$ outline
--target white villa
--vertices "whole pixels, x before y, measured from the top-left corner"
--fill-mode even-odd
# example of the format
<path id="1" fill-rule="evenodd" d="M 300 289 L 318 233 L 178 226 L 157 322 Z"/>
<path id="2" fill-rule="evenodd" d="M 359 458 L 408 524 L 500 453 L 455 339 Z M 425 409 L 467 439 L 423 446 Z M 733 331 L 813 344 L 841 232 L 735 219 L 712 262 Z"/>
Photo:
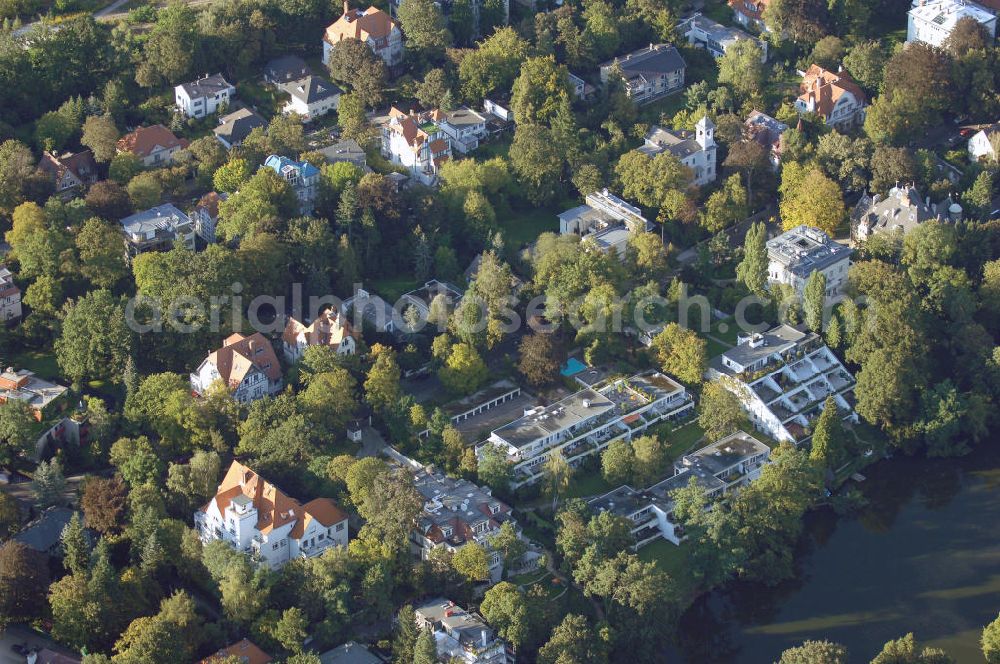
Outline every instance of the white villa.
<path id="1" fill-rule="evenodd" d="M 627 95 L 638 105 L 648 103 L 683 89 L 685 80 L 686 64 L 678 49 L 671 44 L 654 44 L 601 64 L 599 68 L 601 82 L 606 84 L 616 75 L 620 75 Z"/>
<path id="2" fill-rule="evenodd" d="M 261 333 L 257 332 L 250 336 L 234 333 L 225 339 L 222 348 L 209 354 L 189 377 L 192 390 L 199 395 L 205 394 L 216 381 L 222 381 L 232 393 L 235 400 L 243 404 L 279 393 L 283 387 L 283 376 L 281 367 L 272 345 Z"/>
<path id="3" fill-rule="evenodd" d="M 414 178 L 426 185 L 435 185 L 440 167 L 452 156 L 452 147 L 451 140 L 438 123 L 444 120 L 445 114 L 438 110 L 420 113 L 405 113 L 394 107 L 389 111 L 389 121 L 382 126 L 381 152 L 383 156 L 396 164 L 406 167 Z"/>
<path id="4" fill-rule="evenodd" d="M 616 439 L 630 440 L 658 422 L 681 417 L 694 408 L 693 398 L 682 385 L 662 373 L 652 371 L 627 378 L 615 379 L 584 389 L 548 406 L 539 406 L 525 412 L 523 416 L 493 431 L 487 439 L 476 448 L 480 457 L 488 445 L 499 446 L 514 466 L 513 488 L 535 482 L 543 476 L 545 463 L 553 453 L 561 454 L 573 466 L 588 456 L 598 453 Z"/>
<path id="5" fill-rule="evenodd" d="M 997 149 L 1000 144 L 1000 121 L 984 128 L 976 133 L 969 139 L 968 146 L 969 157 L 972 162 L 977 162 L 981 160 L 996 162 L 1000 157 L 1000 150 Z"/>
<path id="6" fill-rule="evenodd" d="M 631 234 L 650 231 L 653 226 L 642 214 L 638 208 L 629 204 L 620 198 L 604 190 L 586 195 L 585 204 L 558 214 L 561 235 L 576 234 L 605 253 L 615 250 L 623 259 Z"/>
<path id="7" fill-rule="evenodd" d="M 714 140 L 714 123 L 707 116 L 699 119 L 694 133 L 684 130 L 674 131 L 652 126 L 645 136 L 645 143 L 637 149 L 652 157 L 664 152 L 669 152 L 693 171 L 694 185 L 703 186 L 714 181 L 717 176 L 717 146 Z"/>
<path id="8" fill-rule="evenodd" d="M 322 41 L 323 52 L 322 61 L 324 65 L 329 64 L 330 55 L 335 44 L 345 39 L 356 39 L 366 44 L 376 56 L 380 57 L 389 68 L 399 65 L 403 59 L 404 44 L 403 35 L 399 24 L 384 11 L 373 6 L 366 9 L 351 9 L 347 0 L 343 0 L 343 15 L 335 22 L 326 28 Z"/>
<path id="9" fill-rule="evenodd" d="M 175 86 L 175 105 L 179 112 L 189 118 L 201 118 L 216 113 L 220 106 L 228 105 L 236 94 L 236 88 L 228 83 L 221 73 L 204 77 L 192 82 L 182 84 Z"/>
<path id="10" fill-rule="evenodd" d="M 753 37 L 742 30 L 723 25 L 699 13 L 695 13 L 689 18 L 682 21 L 678 26 L 678 31 L 687 39 L 689 43 L 705 49 L 716 58 L 722 57 L 732 45 L 742 40 L 752 40 L 757 43 L 762 53 L 761 61 L 766 62 L 768 55 L 768 49 L 767 42 Z"/>
<path id="11" fill-rule="evenodd" d="M 598 512 L 606 511 L 630 520 L 633 525 L 631 531 L 637 548 L 661 538 L 679 546 L 685 535 L 684 530 L 674 517 L 673 492 L 689 485 L 692 480 L 697 481 L 710 499 L 722 497 L 759 478 L 763 466 L 769 462 L 771 448 L 744 432 L 738 431 L 714 443 L 682 457 L 674 463 L 673 475 L 643 490 L 638 490 L 626 485 L 590 500 L 589 505 Z"/>
<path id="12" fill-rule="evenodd" d="M 271 154 L 265 161 L 264 168 L 269 168 L 289 184 L 299 201 L 301 214 L 311 214 L 319 189 L 320 170 L 307 161 L 298 161 L 282 156 Z"/>
<path id="13" fill-rule="evenodd" d="M 237 461 L 233 461 L 220 484 L 214 497 L 194 514 L 194 524 L 203 542 L 222 540 L 237 550 L 251 555 L 268 568 L 275 569 L 296 558 L 307 558 L 319 555 L 332 546 L 346 547 L 348 543 L 348 527 L 347 516 L 330 498 L 317 498 L 302 505 Z"/>
<path id="14" fill-rule="evenodd" d="M 436 644 L 438 661 L 465 664 L 514 664 L 515 656 L 505 641 L 498 636 L 479 614 L 469 612 L 449 600 L 439 597 L 426 602 L 415 608 L 416 623 L 421 630 L 426 629 L 432 631 Z"/>
<path id="15" fill-rule="evenodd" d="M 443 118 L 437 123 L 440 129 L 451 141 L 451 147 L 464 155 L 478 148 L 480 140 L 486 138 L 489 134 L 487 127 L 487 117 L 467 107 L 462 107 L 445 113 Z"/>
<path id="16" fill-rule="evenodd" d="M 128 216 L 119 221 L 121 226 L 128 254 L 132 257 L 150 251 L 166 251 L 172 249 L 178 242 L 192 251 L 196 248 L 195 237 L 195 226 L 191 218 L 172 204 L 167 203 Z"/>
<path id="17" fill-rule="evenodd" d="M 334 309 L 328 309 L 322 313 L 308 326 L 293 317 L 289 317 L 282 335 L 282 350 L 286 360 L 291 364 L 301 359 L 307 347 L 315 345 L 323 345 L 335 349 L 338 355 L 353 355 L 356 351 L 356 334 L 348 321 Z"/>
<path id="18" fill-rule="evenodd" d="M 342 91 L 339 87 L 319 76 L 310 75 L 303 78 L 278 85 L 278 87 L 289 94 L 290 98 L 282 109 L 283 114 L 296 113 L 306 122 L 311 121 L 328 113 L 337 110 Z"/>
<path id="19" fill-rule="evenodd" d="M 908 12 L 907 31 L 907 42 L 921 41 L 936 47 L 942 47 L 961 18 L 970 18 L 980 23 L 993 38 L 997 34 L 997 17 L 993 12 L 973 2 L 965 0 L 914 0 L 912 7 Z"/>
<path id="20" fill-rule="evenodd" d="M 10 270 L 4 266 L 0 265 L 0 322 L 4 322 L 21 318 L 22 314 L 21 296 L 21 292 L 19 288 L 14 282 L 14 277 Z"/>
<path id="21" fill-rule="evenodd" d="M 826 233 L 817 228 L 801 225 L 770 240 L 766 244 L 769 261 L 768 276 L 768 284 L 786 284 L 792 286 L 801 297 L 804 292 L 805 285 L 812 273 L 819 271 L 826 277 L 826 300 L 838 298 L 846 284 L 852 249 L 831 239 Z"/>
<path id="22" fill-rule="evenodd" d="M 737 346 L 712 359 L 706 372 L 706 378 L 719 381 L 729 390 L 737 395 L 755 427 L 773 439 L 798 444 L 809 438 L 811 425 L 819 415 L 827 397 L 833 394 L 839 408 L 848 414 L 844 418 L 857 422 L 854 393 L 855 379 L 816 333 L 807 333 L 786 325 L 780 325 L 766 332 L 739 337 Z"/>

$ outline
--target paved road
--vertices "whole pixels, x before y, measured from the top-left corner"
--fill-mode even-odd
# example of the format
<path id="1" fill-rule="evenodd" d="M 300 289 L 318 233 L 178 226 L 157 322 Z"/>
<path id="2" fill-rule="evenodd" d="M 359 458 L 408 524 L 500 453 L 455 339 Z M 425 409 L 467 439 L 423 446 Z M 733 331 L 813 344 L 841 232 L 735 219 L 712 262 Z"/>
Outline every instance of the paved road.
<path id="1" fill-rule="evenodd" d="M 11 645 L 27 643 L 31 647 L 39 649 L 44 648 L 49 648 L 58 652 L 71 653 L 57 646 L 51 640 L 38 636 L 33 632 L 21 626 L 14 626 L 4 631 L 0 631 L 0 664 L 25 664 L 27 658 L 17 654 L 11 649 Z"/>

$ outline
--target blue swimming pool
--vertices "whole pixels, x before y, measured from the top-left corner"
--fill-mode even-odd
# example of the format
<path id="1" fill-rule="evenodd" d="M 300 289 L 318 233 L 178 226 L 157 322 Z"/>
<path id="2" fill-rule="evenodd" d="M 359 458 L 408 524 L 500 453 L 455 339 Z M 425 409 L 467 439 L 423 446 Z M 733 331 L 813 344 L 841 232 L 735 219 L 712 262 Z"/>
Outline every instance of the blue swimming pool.
<path id="1" fill-rule="evenodd" d="M 571 377 L 585 370 L 587 366 L 575 357 L 570 357 L 563 367 L 560 372 L 564 376 Z"/>

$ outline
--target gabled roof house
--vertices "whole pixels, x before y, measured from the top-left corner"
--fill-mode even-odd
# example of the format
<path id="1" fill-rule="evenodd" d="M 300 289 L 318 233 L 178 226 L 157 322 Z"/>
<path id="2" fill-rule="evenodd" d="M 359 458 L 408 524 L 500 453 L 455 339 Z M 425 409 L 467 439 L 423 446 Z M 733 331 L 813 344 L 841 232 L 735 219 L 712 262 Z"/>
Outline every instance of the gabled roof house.
<path id="1" fill-rule="evenodd" d="M 283 388 L 283 376 L 281 367 L 272 345 L 260 332 L 248 336 L 235 332 L 225 339 L 221 348 L 209 354 L 190 377 L 191 389 L 199 395 L 204 394 L 216 381 L 221 380 L 233 394 L 234 399 L 241 403 L 248 403 L 254 400 L 277 394 Z"/>

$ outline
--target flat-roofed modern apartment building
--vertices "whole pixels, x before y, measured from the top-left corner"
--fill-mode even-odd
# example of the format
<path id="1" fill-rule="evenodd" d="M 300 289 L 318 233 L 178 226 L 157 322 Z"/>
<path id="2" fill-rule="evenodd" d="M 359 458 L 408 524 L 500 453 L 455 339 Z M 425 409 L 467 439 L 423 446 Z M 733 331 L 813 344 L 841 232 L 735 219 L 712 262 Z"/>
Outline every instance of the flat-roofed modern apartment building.
<path id="1" fill-rule="evenodd" d="M 661 537 L 675 544 L 680 544 L 685 535 L 682 527 L 674 517 L 673 493 L 696 480 L 710 499 L 718 498 L 758 478 L 764 465 L 769 461 L 771 448 L 744 432 L 738 431 L 694 452 L 684 455 L 674 463 L 674 474 L 646 489 L 638 490 L 626 485 L 588 501 L 594 511 L 607 511 L 631 521 L 636 549 Z"/>
<path id="2" fill-rule="evenodd" d="M 581 390 L 555 403 L 530 409 L 521 417 L 491 432 L 489 438 L 477 448 L 480 456 L 488 444 L 500 447 L 514 466 L 513 488 L 537 481 L 544 473 L 544 465 L 551 455 L 558 452 L 573 466 L 588 456 L 600 452 L 614 440 L 621 438 L 629 440 L 664 420 L 679 418 L 693 410 L 694 400 L 683 385 L 660 372 L 648 372 L 629 377 L 613 379 Z"/>

